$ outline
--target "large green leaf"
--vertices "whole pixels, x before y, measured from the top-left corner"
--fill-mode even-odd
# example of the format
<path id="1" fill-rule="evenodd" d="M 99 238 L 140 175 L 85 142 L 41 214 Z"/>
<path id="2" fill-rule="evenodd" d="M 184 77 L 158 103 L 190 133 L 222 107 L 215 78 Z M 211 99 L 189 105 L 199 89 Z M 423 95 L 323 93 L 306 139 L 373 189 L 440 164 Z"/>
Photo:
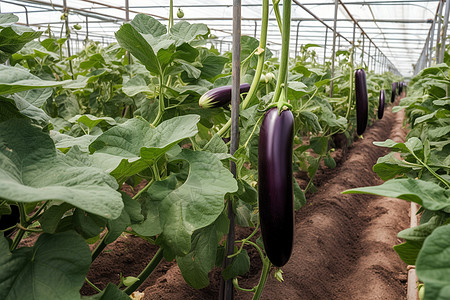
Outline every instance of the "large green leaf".
<path id="1" fill-rule="evenodd" d="M 62 85 L 69 81 L 46 81 L 39 78 L 33 75 L 27 70 L 23 68 L 10 66 L 0 65 L 0 94 L 10 94 L 22 91 L 40 88 L 50 87 Z"/>
<path id="2" fill-rule="evenodd" d="M 388 180 L 398 175 L 403 174 L 407 172 L 412 169 L 421 169 L 421 167 L 403 160 L 401 160 L 395 157 L 394 153 L 390 153 L 385 156 L 379 158 L 376 163 L 373 167 L 373 169 L 382 180 Z"/>
<path id="3" fill-rule="evenodd" d="M 149 86 L 149 82 L 148 77 L 143 74 L 137 74 L 137 75 L 133 77 L 123 84 L 122 91 L 127 95 L 131 97 L 132 97 L 140 93 L 152 93 L 155 91 Z"/>
<path id="4" fill-rule="evenodd" d="M 5 14 L 0 14 L 0 25 L 3 26 L 10 25 L 18 21 L 19 21 L 19 17 L 11 13 L 3 13 Z"/>
<path id="5" fill-rule="evenodd" d="M 188 284 L 197 289 L 203 288 L 209 285 L 208 272 L 214 267 L 215 263 L 217 248 L 217 237 L 215 225 L 211 225 L 194 233 L 192 237 L 192 248 L 190 252 L 184 256 L 180 256 L 176 258 L 179 267 L 184 279 Z"/>
<path id="6" fill-rule="evenodd" d="M 68 121 L 72 123 L 81 123 L 85 125 L 91 130 L 96 126 L 101 123 L 103 122 L 105 124 L 112 125 L 116 125 L 116 121 L 113 118 L 109 117 L 98 117 L 88 114 L 84 115 L 77 115 L 70 119 Z"/>
<path id="7" fill-rule="evenodd" d="M 0 124 L 0 197 L 7 200 L 28 203 L 46 200 L 57 200 L 66 202 L 94 214 L 113 219 L 118 217 L 122 211 L 123 205 L 120 194 L 116 190 L 118 186 L 113 178 L 99 169 L 87 166 L 62 154 L 57 154 L 54 143 L 48 134 L 33 126 L 25 119 L 11 119 Z"/>
<path id="8" fill-rule="evenodd" d="M 197 133 L 197 124 L 200 118 L 198 115 L 184 115 L 164 121 L 160 125 L 153 129 L 147 121 L 135 118 L 129 120 L 123 124 L 114 127 L 108 130 L 98 137 L 90 146 L 90 151 L 95 152 L 93 156 L 94 164 L 105 170 L 109 171 L 120 183 L 129 177 L 149 167 L 158 158 L 183 139 L 193 136 Z"/>
<path id="9" fill-rule="evenodd" d="M 15 94 L 14 97 L 19 97 L 24 100 L 33 105 L 34 106 L 39 108 L 43 106 L 47 99 L 51 97 L 53 93 L 53 89 L 51 88 L 45 88 L 41 89 L 34 89 L 20 92 Z"/>
<path id="10" fill-rule="evenodd" d="M 132 54 L 151 72 L 157 75 L 161 74 L 162 70 L 159 62 L 154 51 L 147 41 L 132 25 L 128 24 L 124 24 L 115 34 L 116 38 L 119 43 L 121 47 L 128 51 Z"/>
<path id="11" fill-rule="evenodd" d="M 231 193 L 237 191 L 237 183 L 228 169 L 224 168 L 222 163 L 214 154 L 207 152 L 192 151 L 185 149 L 172 160 L 176 161 L 180 160 L 189 163 L 188 177 L 185 182 L 171 191 L 162 199 L 160 199 L 159 212 L 160 221 L 162 229 L 162 233 L 159 240 L 164 247 L 168 247 L 172 252 L 180 256 L 187 254 L 191 248 L 191 236 L 194 231 L 207 226 L 214 222 L 224 209 L 224 197 L 226 193 Z"/>
<path id="12" fill-rule="evenodd" d="M 394 249 L 398 254 L 402 260 L 406 263 L 410 265 L 415 265 L 417 257 L 421 249 L 423 243 L 426 238 L 432 233 L 434 229 L 440 225 L 441 218 L 437 216 L 434 216 L 427 222 L 418 226 L 406 229 L 398 233 L 398 237 L 406 240 L 406 242 L 399 245 L 394 246 Z"/>
<path id="13" fill-rule="evenodd" d="M 167 31 L 166 27 L 157 20 L 152 17 L 148 15 L 143 14 L 139 14 L 134 17 L 130 24 L 138 31 L 143 34 L 150 34 L 156 37 L 163 35 L 167 33 Z"/>
<path id="14" fill-rule="evenodd" d="M 208 27 L 204 24 L 189 24 L 188 22 L 184 21 L 180 21 L 170 28 L 170 35 L 178 40 L 178 45 L 180 45 L 185 42 L 189 42 L 193 40 L 197 37 L 201 35 L 204 35 L 209 33 L 209 31 Z"/>
<path id="15" fill-rule="evenodd" d="M 425 241 L 417 259 L 416 270 L 419 279 L 424 282 L 426 288 L 424 300 L 450 300 L 450 224 L 436 228 L 433 232 Z"/>
<path id="16" fill-rule="evenodd" d="M 9 26 L 2 28 L 0 26 L 0 52 L 7 54 L 0 59 L 0 63 L 4 63 L 9 55 L 13 54 L 20 50 L 25 44 L 39 37 L 43 32 L 37 32 L 29 27 L 19 26 L 13 24 Z"/>
<path id="17" fill-rule="evenodd" d="M 444 210 L 446 212 L 450 212 L 450 191 L 445 189 L 434 183 L 422 180 L 417 180 L 409 178 L 407 179 L 396 179 L 390 180 L 378 186 L 362 187 L 348 190 L 343 192 L 345 194 L 353 193 L 358 194 L 370 194 L 401 199 L 414 202 L 421 205 L 425 208 L 432 211 Z"/>
<path id="18" fill-rule="evenodd" d="M 80 299 L 79 291 L 83 284 L 91 262 L 91 257 L 89 248 L 83 239 L 79 235 L 72 231 L 68 231 L 52 235 L 45 233 L 40 236 L 33 248 L 23 247 L 11 253 L 9 250 L 9 244 L 5 238 L 0 238 L 0 298 L 6 300 L 29 299 Z"/>
<path id="19" fill-rule="evenodd" d="M 18 112 L 22 115 L 25 116 L 39 124 L 43 125 L 47 124 L 49 120 L 49 116 L 41 109 L 31 104 L 24 99 L 20 97 L 16 97 L 13 94 L 13 99 L 7 98 L 0 96 L 0 102 L 6 107 L 2 107 L 2 111 L 2 116 L 0 116 L 0 121 L 5 121 L 3 120 L 9 119 L 13 116 Z M 3 110 L 12 105 L 15 109 L 7 111 L 3 111 Z"/>

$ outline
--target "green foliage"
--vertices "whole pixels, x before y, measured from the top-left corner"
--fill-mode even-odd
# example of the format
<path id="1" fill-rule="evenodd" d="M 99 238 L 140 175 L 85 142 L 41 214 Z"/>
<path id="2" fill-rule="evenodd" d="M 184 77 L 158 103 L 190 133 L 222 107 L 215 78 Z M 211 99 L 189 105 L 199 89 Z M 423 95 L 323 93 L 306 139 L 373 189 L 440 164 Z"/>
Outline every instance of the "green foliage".
<path id="1" fill-rule="evenodd" d="M 224 257 L 223 237 L 228 231 L 229 221 L 226 215 L 226 202 L 232 202 L 237 225 L 254 228 L 258 226 L 257 171 L 258 145 L 260 122 L 275 89 L 279 63 L 268 48 L 264 48 L 263 74 L 248 105 L 240 111 L 239 147 L 233 155 L 229 155 L 228 131 L 218 134 L 231 117 L 229 107 L 206 110 L 198 107 L 199 97 L 211 88 L 231 84 L 231 52 L 220 55 L 216 49 L 205 47 L 211 32 L 206 25 L 180 21 L 169 28 L 150 16 L 139 14 L 128 24 L 123 24 L 116 33 L 117 42 L 105 47 L 88 40 L 83 50 L 69 58 L 64 55 L 67 38 L 56 38 L 50 31 L 49 38 L 38 41 L 41 32 L 14 25 L 18 17 L 0 14 L 0 63 L 9 59 L 11 66 L 0 65 L 0 204 L 0 216 L 11 213 L 11 204 L 19 207 L 21 215 L 13 239 L 0 238 L 0 249 L 0 298 L 47 299 L 57 298 L 80 299 L 79 291 L 91 263 L 108 243 L 112 243 L 125 232 L 136 235 L 158 246 L 166 259 L 176 261 L 186 282 L 194 288 L 203 288 L 209 284 L 208 274 Z M 295 117 L 295 133 L 294 168 L 308 172 L 310 182 L 304 191 L 293 178 L 295 208 L 299 209 L 306 204 L 305 191 L 314 191 L 313 178 L 321 166 L 333 168 L 337 165 L 331 155 L 335 148 L 334 137 L 340 133 L 350 140 L 355 130 L 354 99 L 349 97 L 352 66 L 349 50 L 340 52 L 340 64 L 333 79 L 327 65 L 317 63 L 316 44 L 301 45 L 300 55 L 289 62 L 287 97 Z M 427 141 L 411 140 L 403 144 L 383 144 L 405 154 L 405 162 L 388 156 L 379 161 L 375 170 L 385 178 L 410 175 L 421 176 L 420 180 L 406 179 L 401 188 L 385 186 L 387 192 L 423 204 L 429 210 L 447 212 L 448 207 L 444 200 L 449 194 L 442 184 L 447 171 L 449 143 L 445 142 L 449 103 L 447 98 L 438 98 L 445 90 L 445 81 L 441 76 L 449 70 L 443 65 L 423 73 L 433 81 L 420 81 L 423 89 L 430 92 L 421 105 L 405 98 L 401 105 L 412 105 L 413 130 L 429 137 Z M 252 82 L 260 55 L 259 40 L 244 35 L 241 40 L 241 82 Z M 221 271 L 224 278 L 235 278 L 249 272 L 250 258 L 242 247 L 235 254 L 229 267 Z M 389 88 L 393 78 L 392 74 L 378 75 L 368 72 L 368 85 L 371 113 L 377 105 L 379 88 Z M 81 299 L 126 299 L 121 285 L 133 286 L 145 281 L 144 277 L 123 279 L 118 287 L 110 283 L 101 293 Z M 23 235 L 31 230 L 41 234 L 34 246 L 16 249 Z M 229 170 L 230 160 L 236 163 L 237 175 L 234 179 Z M 406 246 L 415 243 L 412 232 L 407 234 Z M 330 97 L 328 87 L 332 79 L 334 83 L 334 96 Z M 86 244 L 99 241 L 91 254 Z M 134 190 L 140 183 L 140 189 L 129 195 L 122 190 Z M 415 260 L 419 252 L 414 249 L 410 259 Z M 263 253 L 261 243 L 251 244 Z M 250 243 L 255 231 L 241 245 Z"/>
<path id="2" fill-rule="evenodd" d="M 394 247 L 400 258 L 408 264 L 415 265 L 418 277 L 424 284 L 420 290 L 424 300 L 439 299 L 450 299 L 449 265 L 450 257 L 450 245 L 448 241 L 450 214 L 450 125 L 449 121 L 450 109 L 447 95 L 450 84 L 449 67 L 445 62 L 423 70 L 411 80 L 411 85 L 408 89 L 408 96 L 401 99 L 399 107 L 394 107 L 393 111 L 405 110 L 407 121 L 410 127 L 406 142 L 400 143 L 389 140 L 373 143 L 378 146 L 390 148 L 392 152 L 383 157 L 379 158 L 373 169 L 383 180 L 389 180 L 379 186 L 356 188 L 343 193 L 365 193 L 396 198 L 414 202 L 420 205 L 422 213 L 420 225 L 401 231 L 397 236 L 406 241 Z"/>

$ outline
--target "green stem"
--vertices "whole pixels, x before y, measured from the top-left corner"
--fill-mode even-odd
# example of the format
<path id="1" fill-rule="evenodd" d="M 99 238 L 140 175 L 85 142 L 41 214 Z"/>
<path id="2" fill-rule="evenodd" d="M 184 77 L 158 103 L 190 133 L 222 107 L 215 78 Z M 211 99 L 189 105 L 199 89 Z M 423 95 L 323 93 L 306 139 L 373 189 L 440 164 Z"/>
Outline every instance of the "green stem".
<path id="1" fill-rule="evenodd" d="M 280 100 L 281 90 L 282 86 L 286 85 L 289 54 L 290 25 L 291 13 L 291 0 L 283 0 L 283 20 L 282 29 L 283 27 L 282 34 L 282 45 L 280 65 L 274 96 L 271 103 L 276 103 Z M 287 85 L 283 88 L 287 89 Z M 282 99 L 285 101 L 288 99 Z"/>
<path id="2" fill-rule="evenodd" d="M 347 121 L 350 113 L 350 109 L 352 104 L 353 92 L 353 74 L 354 70 L 353 63 L 353 47 L 350 53 L 351 57 L 350 76 L 350 89 L 349 94 L 348 107 L 345 118 L 346 118 Z M 349 122 L 346 123 L 349 124 Z"/>
<path id="3" fill-rule="evenodd" d="M 23 227 L 20 223 L 16 225 L 16 227 L 26 232 L 31 232 L 40 233 L 44 231 L 41 229 L 34 229 Z"/>
<path id="4" fill-rule="evenodd" d="M 156 127 L 160 122 L 165 109 L 164 104 L 163 86 L 164 74 L 161 74 L 159 80 L 159 106 L 158 113 L 155 119 L 151 125 L 152 127 Z"/>
<path id="5" fill-rule="evenodd" d="M 280 32 L 282 35 L 283 30 L 282 27 L 281 14 L 280 16 L 279 4 L 280 0 L 273 0 L 273 8 L 277 21 Z"/>
<path id="6" fill-rule="evenodd" d="M 241 109 L 244 110 L 247 106 L 255 94 L 257 90 L 262 72 L 264 65 L 267 40 L 267 33 L 269 17 L 269 0 L 263 0 L 262 12 L 262 16 L 261 33 L 259 46 L 258 51 L 258 59 L 257 66 L 255 71 L 255 75 L 252 82 L 249 90 L 245 98 L 241 104 Z M 220 136 L 222 136 L 227 132 L 231 125 L 231 119 L 229 119 L 225 125 L 216 133 Z"/>
<path id="7" fill-rule="evenodd" d="M 240 287 L 238 283 L 238 279 L 237 278 L 233 278 L 233 286 L 238 290 L 246 292 L 255 292 L 255 287 L 251 289 L 247 289 Z"/>
<path id="8" fill-rule="evenodd" d="M 139 198 L 142 194 L 143 193 L 149 189 L 149 188 L 153 183 L 156 179 L 157 178 L 153 178 L 143 187 L 145 188 L 142 188 L 135 196 L 134 195 L 132 199 L 135 200 Z"/>
<path id="9" fill-rule="evenodd" d="M 426 164 L 418 157 L 416 156 L 414 152 L 411 152 L 416 159 L 434 176 L 443 183 L 448 187 L 446 188 L 450 188 L 450 183 L 435 172 Z"/>
<path id="10" fill-rule="evenodd" d="M 99 243 L 92 253 L 91 258 L 92 263 L 100 254 L 105 248 L 107 245 L 105 242 L 106 238 L 109 237 L 110 233 L 110 231 L 108 231 L 101 239 Z"/>
<path id="11" fill-rule="evenodd" d="M 250 55 L 249 55 L 241 62 L 241 66 L 242 66 L 254 56 L 258 49 L 259 48 L 255 48 Z"/>
<path id="12" fill-rule="evenodd" d="M 110 232 L 108 231 L 101 239 L 101 240 L 97 246 L 92 253 L 92 261 L 94 261 L 100 254 L 105 248 L 107 245 L 105 242 L 105 241 L 109 236 Z M 146 185 L 146 186 L 139 191 L 132 199 L 135 200 L 139 198 L 145 191 L 147 191 L 152 184 L 155 180 L 153 177 Z"/>
<path id="13" fill-rule="evenodd" d="M 317 93 L 319 89 L 320 88 L 316 88 L 314 92 L 310 97 L 305 103 L 301 105 L 301 110 L 304 106 L 305 108 L 314 97 Z"/>
<path id="14" fill-rule="evenodd" d="M 246 148 L 248 145 L 259 123 L 262 119 L 264 115 L 261 115 L 260 117 L 255 124 L 251 133 L 244 145 L 243 147 Z"/>
<path id="15" fill-rule="evenodd" d="M 94 289 L 98 292 L 99 292 L 99 293 L 103 291 L 96 286 L 90 281 L 89 281 L 87 277 L 85 277 L 85 281 Z"/>
<path id="16" fill-rule="evenodd" d="M 25 230 L 21 229 L 19 229 L 19 230 L 14 238 L 14 239 L 10 247 L 10 250 L 11 252 L 15 250 L 19 244 L 23 237 L 25 233 Z M 19 209 L 20 217 L 20 225 L 22 225 L 22 227 L 28 227 L 28 225 L 26 222 L 27 217 L 25 211 L 24 205 L 22 203 L 18 202 L 17 204 Z"/>
<path id="17" fill-rule="evenodd" d="M 17 224 L 16 224 L 12 226 L 4 229 L 1 229 L 0 232 L 5 232 L 9 230 L 11 230 L 17 227 Z"/>
<path id="18" fill-rule="evenodd" d="M 170 0 L 169 15 L 169 24 L 168 28 L 170 31 L 170 29 L 173 25 L 174 21 L 173 20 L 173 0 Z"/>
<path id="19" fill-rule="evenodd" d="M 259 299 L 261 295 L 266 282 L 268 277 L 271 265 L 271 264 L 268 258 L 267 257 L 263 259 L 263 269 L 260 277 L 260 281 L 259 282 L 252 300 L 257 300 Z"/>
<path id="20" fill-rule="evenodd" d="M 137 277 L 139 280 L 134 283 L 125 289 L 124 290 L 125 293 L 129 295 L 135 291 L 145 280 L 154 270 L 158 265 L 162 259 L 163 257 L 163 249 L 161 248 L 160 247 L 152 259 L 142 272 Z"/>
<path id="21" fill-rule="evenodd" d="M 42 211 L 47 205 L 49 201 L 45 201 L 43 205 L 38 209 L 34 215 L 29 218 L 28 222 L 31 223 L 37 219 L 38 219 L 40 214 Z"/>
<path id="22" fill-rule="evenodd" d="M 228 256 L 228 258 L 231 258 L 238 255 L 242 250 L 244 246 L 257 232 L 259 228 L 259 220 L 258 218 L 258 223 L 253 232 L 246 238 L 239 241 L 235 241 L 235 243 L 241 243 L 241 245 L 238 251 L 237 252 L 233 254 Z"/>

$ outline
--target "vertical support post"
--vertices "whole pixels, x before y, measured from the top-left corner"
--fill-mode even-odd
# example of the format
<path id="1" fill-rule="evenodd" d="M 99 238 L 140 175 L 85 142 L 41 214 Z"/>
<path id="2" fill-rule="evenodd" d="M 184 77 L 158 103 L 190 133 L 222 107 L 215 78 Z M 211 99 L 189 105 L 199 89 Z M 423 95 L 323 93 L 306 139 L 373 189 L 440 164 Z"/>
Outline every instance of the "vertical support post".
<path id="1" fill-rule="evenodd" d="M 336 48 L 335 50 L 336 45 L 337 29 L 337 22 L 338 4 L 338 0 L 335 0 L 334 22 L 333 38 L 332 57 L 332 64 L 331 75 L 332 79 L 334 76 L 335 58 Z M 330 83 L 330 97 L 333 97 L 333 80 L 331 80 Z"/>
<path id="2" fill-rule="evenodd" d="M 233 28 L 232 63 L 232 85 L 231 108 L 231 130 L 230 153 L 232 156 L 239 147 L 239 115 L 240 93 L 240 63 L 241 41 L 241 0 L 233 0 Z M 226 253 L 223 264 L 224 270 L 231 262 L 228 256 L 234 253 L 235 233 L 235 218 L 233 210 L 233 199 L 231 196 L 227 201 L 227 212 L 229 220 L 229 230 L 226 245 Z M 234 299 L 234 292 L 232 279 L 221 282 L 221 288 L 219 296 L 219 299 L 224 300 L 230 300 Z M 230 171 L 236 178 L 236 164 L 232 161 L 230 161 Z"/>
<path id="3" fill-rule="evenodd" d="M 434 34 L 436 21 L 437 16 L 434 17 L 430 32 L 430 39 L 429 48 L 428 67 L 430 67 L 432 63 L 432 59 L 433 45 Z M 440 5 L 440 4 L 441 3 L 437 4 Z"/>
<path id="4" fill-rule="evenodd" d="M 444 19 L 443 30 L 441 47 L 439 55 L 439 63 L 442 63 L 444 58 L 445 49 L 445 45 L 447 34 L 448 25 L 449 21 L 450 9 L 450 0 L 446 0 L 446 7 Z"/>
<path id="5" fill-rule="evenodd" d="M 364 55 L 365 39 L 364 34 L 362 34 L 362 47 L 361 60 L 361 64 L 364 65 Z"/>
<path id="6" fill-rule="evenodd" d="M 129 0 L 125 0 L 125 16 L 126 22 L 129 22 L 130 18 L 129 20 Z M 128 64 L 131 64 L 131 53 L 128 51 L 126 51 L 126 55 L 128 59 Z"/>
<path id="7" fill-rule="evenodd" d="M 378 48 L 376 48 L 375 53 L 375 59 L 374 68 L 374 72 L 377 73 L 377 67 L 379 66 L 378 62 L 379 56 L 379 52 Z"/>
<path id="8" fill-rule="evenodd" d="M 370 71 L 371 63 L 371 42 L 369 41 L 368 56 L 368 71 Z"/>
<path id="9" fill-rule="evenodd" d="M 440 40 L 441 26 L 442 22 L 441 20 L 443 7 L 444 5 L 444 0 L 441 0 L 439 5 L 439 9 L 437 17 L 438 21 L 438 26 L 436 44 L 436 54 L 435 59 L 436 57 L 436 62 L 437 64 L 439 59 L 440 53 L 440 46 L 439 48 Z"/>
<path id="10" fill-rule="evenodd" d="M 89 27 L 88 23 L 89 24 L 88 20 L 88 16 L 86 16 L 85 26 L 86 30 L 86 38 L 85 36 L 86 43 L 87 43 L 89 35 Z"/>
<path id="11" fill-rule="evenodd" d="M 254 24 L 254 38 L 256 38 L 257 34 L 257 22 L 255 19 Z"/>
<path id="12" fill-rule="evenodd" d="M 26 20 L 26 25 L 29 26 L 29 19 L 28 10 L 26 6 L 25 5 L 23 6 L 25 10 Z"/>
<path id="13" fill-rule="evenodd" d="M 324 48 L 324 57 L 323 62 L 325 65 L 326 57 L 326 52 L 328 33 L 328 27 L 326 27 L 325 37 Z"/>
<path id="14" fill-rule="evenodd" d="M 296 34 L 295 49 L 294 56 L 297 57 L 297 52 L 298 42 L 299 28 L 301 21 L 298 21 L 297 26 Z"/>
<path id="15" fill-rule="evenodd" d="M 63 3 L 63 13 L 66 14 L 65 21 L 66 36 L 67 40 L 67 45 L 68 57 L 72 56 L 71 55 L 70 35 L 69 22 L 69 11 L 67 7 L 67 0 L 64 0 Z M 69 60 L 69 65 L 72 79 L 76 79 L 74 77 L 73 71 L 72 60 Z"/>
<path id="16" fill-rule="evenodd" d="M 356 25 L 356 23 L 353 23 L 353 29 L 352 42 L 353 50 L 352 54 L 353 58 L 352 56 L 352 61 L 354 61 L 355 53 L 356 52 L 355 41 Z"/>

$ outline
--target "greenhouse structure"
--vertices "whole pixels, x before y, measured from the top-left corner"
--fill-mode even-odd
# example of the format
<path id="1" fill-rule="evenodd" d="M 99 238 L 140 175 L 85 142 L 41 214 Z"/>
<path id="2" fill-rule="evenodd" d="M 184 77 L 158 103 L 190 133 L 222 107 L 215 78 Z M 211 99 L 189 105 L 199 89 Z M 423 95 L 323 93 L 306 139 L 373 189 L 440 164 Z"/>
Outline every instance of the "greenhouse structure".
<path id="1" fill-rule="evenodd" d="M 197 300 L 295 299 L 363 299 L 450 300 L 450 39 L 449 24 L 450 0 L 369 0 L 153 0 L 0 0 L 0 236 L 0 300 L 138 299 Z"/>

